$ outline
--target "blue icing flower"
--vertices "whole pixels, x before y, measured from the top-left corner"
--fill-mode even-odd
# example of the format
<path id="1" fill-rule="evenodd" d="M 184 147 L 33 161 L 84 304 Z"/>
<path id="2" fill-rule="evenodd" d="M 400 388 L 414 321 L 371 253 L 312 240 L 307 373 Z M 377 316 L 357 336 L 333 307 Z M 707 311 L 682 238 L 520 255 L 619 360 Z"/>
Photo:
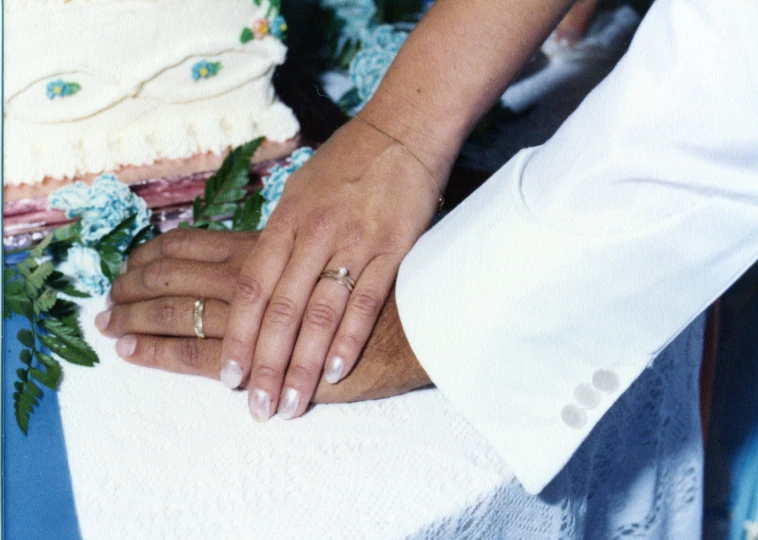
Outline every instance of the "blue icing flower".
<path id="1" fill-rule="evenodd" d="M 67 253 L 67 257 L 75 283 L 75 287 L 79 290 L 90 294 L 94 296 L 100 296 L 106 293 L 110 287 L 110 283 L 106 277 L 102 272 L 100 255 L 94 249 L 87 247 L 76 245 L 70 248 Z"/>
<path id="2" fill-rule="evenodd" d="M 74 82 L 66 82 L 59 79 L 48 83 L 46 89 L 48 98 L 53 99 L 58 97 L 61 98 L 76 94 L 81 88 L 79 84 Z"/>
<path id="3" fill-rule="evenodd" d="M 196 81 L 200 79 L 206 79 L 215 76 L 222 67 L 221 62 L 209 62 L 205 60 L 200 60 L 192 66 L 192 79 Z"/>
<path id="4" fill-rule="evenodd" d="M 261 216 L 257 228 L 258 230 L 262 230 L 265 226 L 273 211 L 276 207 L 283 192 L 284 186 L 288 177 L 304 164 L 314 153 L 313 149 L 308 147 L 304 147 L 297 150 L 287 159 L 287 163 L 283 166 L 277 164 L 270 168 L 267 176 L 262 177 L 263 188 L 261 193 L 266 201 L 261 210 Z"/>
<path id="5" fill-rule="evenodd" d="M 285 38 L 288 27 L 286 21 L 282 15 L 277 15 L 271 22 L 269 31 L 272 36 L 281 40 Z"/>
<path id="6" fill-rule="evenodd" d="M 110 232 L 127 217 L 135 213 L 138 214 L 130 232 L 132 236 L 149 224 L 150 212 L 147 208 L 145 201 L 130 191 L 127 185 L 123 184 L 113 174 L 104 174 L 95 179 L 92 187 L 80 182 L 60 189 L 48 195 L 48 203 L 51 208 L 65 211 L 67 219 L 81 217 L 82 230 L 81 237 L 85 245 L 91 245 Z"/>
<path id="7" fill-rule="evenodd" d="M 314 153 L 313 149 L 309 147 L 303 147 L 298 149 L 293 152 L 289 159 L 292 166 L 296 169 L 303 165 Z"/>
<path id="8" fill-rule="evenodd" d="M 344 24 L 340 31 L 337 47 L 337 54 L 339 55 L 347 44 L 355 44 L 362 40 L 367 30 L 372 26 L 377 10 L 373 0 L 321 0 L 322 7 L 333 9 L 336 17 L 340 19 Z"/>
<path id="9" fill-rule="evenodd" d="M 361 49 L 352 60 L 349 69 L 350 76 L 362 102 L 356 107 L 359 111 L 374 94 L 389 67 L 408 35 L 406 32 L 397 31 L 390 25 L 381 25 L 365 37 Z"/>

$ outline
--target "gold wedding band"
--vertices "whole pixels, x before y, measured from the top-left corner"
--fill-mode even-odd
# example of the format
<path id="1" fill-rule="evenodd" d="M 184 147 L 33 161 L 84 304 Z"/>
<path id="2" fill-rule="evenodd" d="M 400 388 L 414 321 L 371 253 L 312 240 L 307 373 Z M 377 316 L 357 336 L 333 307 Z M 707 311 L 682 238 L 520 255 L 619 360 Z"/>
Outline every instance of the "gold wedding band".
<path id="1" fill-rule="evenodd" d="M 325 278 L 330 279 L 339 283 L 347 288 L 349 292 L 353 291 L 355 285 L 355 281 L 350 277 L 347 268 L 343 267 L 340 267 L 336 270 L 327 270 L 322 273 L 319 277 L 320 280 Z"/>
<path id="2" fill-rule="evenodd" d="M 206 301 L 205 299 L 197 299 L 194 304 L 193 317 L 193 321 L 194 331 L 197 338 L 201 339 L 205 339 L 205 335 L 203 329 L 203 313 Z"/>

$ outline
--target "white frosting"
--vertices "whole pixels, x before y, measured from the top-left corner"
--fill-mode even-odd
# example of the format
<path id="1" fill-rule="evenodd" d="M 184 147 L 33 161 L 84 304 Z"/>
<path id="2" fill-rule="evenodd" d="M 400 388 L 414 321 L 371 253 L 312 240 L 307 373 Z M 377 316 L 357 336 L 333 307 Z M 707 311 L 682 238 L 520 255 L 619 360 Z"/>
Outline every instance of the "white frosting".
<path id="1" fill-rule="evenodd" d="M 204 0 L 124 0 L 105 2 L 86 0 L 15 1 L 6 2 L 5 143 L 5 182 L 10 184 L 35 183 L 47 177 L 60 178 L 115 169 L 124 165 L 146 165 L 158 159 L 179 159 L 210 151 L 217 153 L 261 135 L 275 141 L 283 141 L 297 134 L 299 126 L 291 111 L 276 99 L 271 82 L 273 68 L 284 61 L 287 47 L 271 36 L 241 44 L 240 35 L 256 19 L 266 17 L 269 5 L 265 0 L 260 7 L 250 0 L 226 0 L 217 3 Z M 48 98 L 48 83 L 58 80 L 77 83 L 80 89 L 71 96 Z M 198 61 L 221 62 L 217 75 L 193 81 L 192 68 Z"/>

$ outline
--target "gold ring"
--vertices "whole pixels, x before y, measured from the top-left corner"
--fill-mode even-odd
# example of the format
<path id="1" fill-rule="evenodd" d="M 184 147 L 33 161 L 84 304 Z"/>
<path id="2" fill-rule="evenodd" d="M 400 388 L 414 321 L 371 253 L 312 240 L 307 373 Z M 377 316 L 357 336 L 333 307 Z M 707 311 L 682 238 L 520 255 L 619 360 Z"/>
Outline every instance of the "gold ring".
<path id="1" fill-rule="evenodd" d="M 205 339 L 205 335 L 203 331 L 203 313 L 206 301 L 205 299 L 198 299 L 194 304 L 193 317 L 193 321 L 194 331 L 197 338 L 201 339 Z"/>
<path id="2" fill-rule="evenodd" d="M 353 291 L 355 285 L 355 281 L 350 277 L 347 268 L 343 267 L 340 267 L 336 270 L 326 270 L 319 276 L 319 280 L 325 278 L 330 279 L 339 283 L 347 288 L 349 292 Z"/>

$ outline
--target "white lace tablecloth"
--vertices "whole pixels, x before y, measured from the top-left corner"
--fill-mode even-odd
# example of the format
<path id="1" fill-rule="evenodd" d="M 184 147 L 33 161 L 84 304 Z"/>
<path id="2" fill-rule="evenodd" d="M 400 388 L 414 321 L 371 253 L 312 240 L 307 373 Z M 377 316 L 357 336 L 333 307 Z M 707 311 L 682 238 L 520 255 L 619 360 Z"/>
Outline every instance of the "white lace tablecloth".
<path id="1" fill-rule="evenodd" d="M 264 424 L 255 423 L 247 412 L 245 392 L 231 392 L 216 381 L 146 369 L 128 364 L 115 355 L 112 340 L 100 336 L 92 322 L 104 300 L 86 300 L 81 314 L 85 335 L 102 360 L 94 369 L 67 365 L 59 401 L 80 531 L 84 540 L 175 539 L 299 539 L 492 538 L 525 539 L 698 538 L 702 469 L 696 378 L 702 349 L 703 318 L 692 324 L 631 387 L 597 427 L 565 469 L 539 497 L 527 496 L 504 462 L 436 390 L 425 390 L 394 398 L 354 404 L 317 406 L 300 419 L 286 422 L 276 417 Z"/>
<path id="2" fill-rule="evenodd" d="M 80 528 L 84 539 L 261 538 L 404 538 L 452 517 L 451 530 L 463 525 L 457 517 L 484 517 L 499 487 L 512 483 L 512 473 L 436 390 L 425 390 L 396 398 L 349 405 L 318 405 L 300 419 L 286 422 L 276 417 L 264 424 L 254 422 L 248 412 L 245 392 L 231 392 L 219 382 L 133 366 L 115 356 L 113 341 L 99 335 L 91 321 L 104 304 L 102 298 L 86 302 L 81 316 L 86 338 L 94 347 L 102 363 L 91 369 L 67 366 L 60 392 L 60 406 Z"/>

